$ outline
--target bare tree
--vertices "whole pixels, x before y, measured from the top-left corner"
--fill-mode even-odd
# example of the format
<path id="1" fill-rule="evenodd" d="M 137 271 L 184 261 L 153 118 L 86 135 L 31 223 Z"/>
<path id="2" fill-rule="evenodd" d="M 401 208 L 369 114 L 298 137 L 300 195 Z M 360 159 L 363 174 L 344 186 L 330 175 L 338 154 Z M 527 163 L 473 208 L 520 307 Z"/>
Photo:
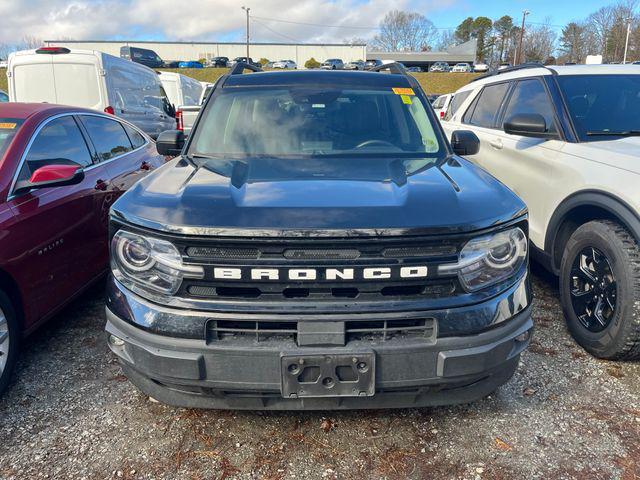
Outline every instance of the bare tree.
<path id="1" fill-rule="evenodd" d="M 526 61 L 539 62 L 545 63 L 549 58 L 554 55 L 557 35 L 549 25 L 542 25 L 538 26 L 530 25 L 526 28 L 523 43 L 523 49 Z"/>
<path id="2" fill-rule="evenodd" d="M 600 48 L 599 49 L 600 53 L 608 60 L 607 44 L 607 40 L 614 23 L 614 14 L 612 6 L 605 6 L 593 13 L 587 18 L 587 22 L 592 30 L 593 36 L 598 43 Z"/>
<path id="3" fill-rule="evenodd" d="M 452 46 L 456 44 L 456 39 L 454 34 L 452 30 L 443 30 L 440 34 L 435 47 L 436 51 L 443 51 Z"/>
<path id="4" fill-rule="evenodd" d="M 388 51 L 421 51 L 428 48 L 429 50 L 437 35 L 437 31 L 432 22 L 422 15 L 414 12 L 407 12 L 394 10 L 387 13 L 380 24 L 380 30 L 379 34 L 375 36 L 372 43 L 375 48 Z"/>

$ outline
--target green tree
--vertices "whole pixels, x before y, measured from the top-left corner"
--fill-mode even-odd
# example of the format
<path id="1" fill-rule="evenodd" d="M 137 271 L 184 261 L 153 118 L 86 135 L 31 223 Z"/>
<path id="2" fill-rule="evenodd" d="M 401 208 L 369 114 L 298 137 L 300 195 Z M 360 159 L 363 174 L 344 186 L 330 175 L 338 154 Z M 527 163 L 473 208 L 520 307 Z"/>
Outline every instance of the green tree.
<path id="1" fill-rule="evenodd" d="M 311 58 L 305 62 L 304 67 L 307 69 L 316 69 L 320 67 L 321 65 L 322 64 L 315 59 L 314 57 Z"/>
<path id="2" fill-rule="evenodd" d="M 569 22 L 562 30 L 562 34 L 560 38 L 560 49 L 565 56 L 566 54 L 566 61 L 580 63 L 585 59 L 586 53 L 586 27 L 582 24 L 575 22 Z"/>
<path id="3" fill-rule="evenodd" d="M 494 22 L 493 27 L 496 33 L 498 44 L 499 46 L 497 60 L 498 64 L 504 61 L 505 54 L 508 50 L 510 35 L 513 28 L 513 21 L 512 17 L 505 15 Z"/>
<path id="4" fill-rule="evenodd" d="M 491 45 L 490 39 L 488 38 L 493 26 L 492 20 L 486 17 L 480 17 L 476 18 L 473 22 L 472 27 L 473 27 L 473 31 L 472 35 L 477 39 L 477 44 L 476 59 L 481 61 L 485 60 L 488 56 Z"/>
<path id="5" fill-rule="evenodd" d="M 456 29 L 454 35 L 457 42 L 462 43 L 469 41 L 472 37 L 474 29 L 473 25 L 474 21 L 473 17 L 468 17 L 460 23 Z"/>

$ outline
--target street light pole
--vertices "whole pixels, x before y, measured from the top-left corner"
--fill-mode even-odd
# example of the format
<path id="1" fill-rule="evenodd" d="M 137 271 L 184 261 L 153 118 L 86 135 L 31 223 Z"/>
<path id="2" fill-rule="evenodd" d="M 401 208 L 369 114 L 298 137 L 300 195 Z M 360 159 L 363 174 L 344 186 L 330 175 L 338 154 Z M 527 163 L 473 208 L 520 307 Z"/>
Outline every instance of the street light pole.
<path id="1" fill-rule="evenodd" d="M 628 48 L 629 40 L 631 25 L 632 18 L 631 17 L 627 19 L 628 21 L 626 36 L 625 47 L 624 51 L 623 64 L 626 64 Z"/>
<path id="2" fill-rule="evenodd" d="M 523 10 L 523 14 L 521 28 L 519 41 L 519 45 L 517 50 L 516 61 L 513 63 L 516 65 L 521 63 L 520 59 L 522 56 L 522 47 L 526 16 L 530 14 L 530 11 L 526 10 Z"/>
<path id="3" fill-rule="evenodd" d="M 243 6 L 241 7 L 246 13 L 246 50 L 247 62 L 250 57 L 249 50 L 249 38 L 250 40 L 249 31 L 249 20 L 250 8 L 248 7 Z"/>

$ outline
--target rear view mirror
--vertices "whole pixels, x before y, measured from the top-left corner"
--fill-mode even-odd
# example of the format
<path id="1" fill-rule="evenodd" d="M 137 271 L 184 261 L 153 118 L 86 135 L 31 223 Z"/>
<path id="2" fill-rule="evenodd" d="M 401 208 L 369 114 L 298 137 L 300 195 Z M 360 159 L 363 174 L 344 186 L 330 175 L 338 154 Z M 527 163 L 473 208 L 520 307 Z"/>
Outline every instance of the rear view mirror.
<path id="1" fill-rule="evenodd" d="M 539 138 L 547 138 L 556 137 L 556 134 L 548 132 L 546 122 L 542 115 L 535 113 L 524 113 L 520 114 L 516 114 L 508 118 L 504 123 L 504 131 L 508 134 Z"/>
<path id="2" fill-rule="evenodd" d="M 176 156 L 180 154 L 184 144 L 184 133 L 179 130 L 168 130 L 161 133 L 156 140 L 156 149 L 160 155 L 169 156 Z"/>
<path id="3" fill-rule="evenodd" d="M 480 148 L 480 141 L 474 132 L 467 130 L 457 130 L 452 132 L 451 143 L 453 150 L 456 155 L 464 156 L 477 154 Z"/>
<path id="4" fill-rule="evenodd" d="M 80 166 L 76 164 L 54 164 L 43 166 L 35 170 L 28 181 L 22 181 L 16 184 L 16 188 L 14 190 L 14 194 L 16 194 L 35 189 L 74 185 L 80 183 L 84 178 L 84 172 Z"/>

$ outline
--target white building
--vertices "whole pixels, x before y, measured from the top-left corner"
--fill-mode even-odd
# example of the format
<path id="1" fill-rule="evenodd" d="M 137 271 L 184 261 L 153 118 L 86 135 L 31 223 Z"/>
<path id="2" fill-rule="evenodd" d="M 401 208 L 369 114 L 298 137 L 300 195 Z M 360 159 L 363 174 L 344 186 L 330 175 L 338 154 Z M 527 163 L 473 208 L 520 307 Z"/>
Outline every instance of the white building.
<path id="1" fill-rule="evenodd" d="M 94 41 L 48 40 L 44 42 L 46 46 L 62 46 L 70 48 L 101 51 L 119 57 L 121 46 L 133 46 L 153 50 L 164 60 L 195 60 L 220 56 L 225 56 L 231 59 L 241 56 L 246 56 L 246 44 L 239 42 L 226 43 L 222 42 L 167 42 L 145 41 Z M 294 61 L 301 67 L 312 57 L 321 62 L 330 58 L 339 58 L 346 62 L 358 60 L 367 60 L 366 44 L 310 44 L 266 43 L 251 43 L 249 47 L 249 56 L 257 61 L 263 57 L 271 61 L 285 59 Z"/>

